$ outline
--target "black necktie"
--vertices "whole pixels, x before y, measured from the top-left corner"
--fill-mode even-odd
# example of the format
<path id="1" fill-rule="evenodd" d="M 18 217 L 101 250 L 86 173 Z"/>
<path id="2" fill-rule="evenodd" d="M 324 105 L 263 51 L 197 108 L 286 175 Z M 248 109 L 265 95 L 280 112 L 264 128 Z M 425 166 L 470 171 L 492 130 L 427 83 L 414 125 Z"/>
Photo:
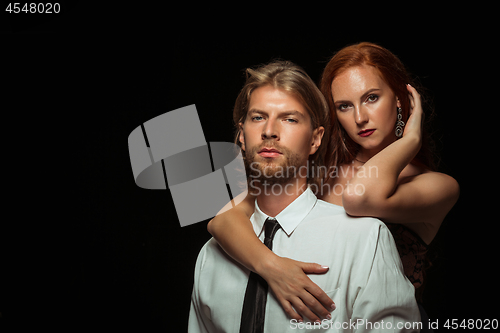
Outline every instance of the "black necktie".
<path id="1" fill-rule="evenodd" d="M 268 285 L 266 281 L 259 275 L 253 272 L 250 272 L 249 280 L 247 286 L 242 311 L 240 329 L 240 333 L 262 333 L 264 330 L 265 310 L 266 306 Z M 280 227 L 279 223 L 274 218 L 267 218 L 264 225 L 265 231 L 265 236 L 264 243 L 268 248 L 272 250 L 273 239 L 276 232 Z"/>

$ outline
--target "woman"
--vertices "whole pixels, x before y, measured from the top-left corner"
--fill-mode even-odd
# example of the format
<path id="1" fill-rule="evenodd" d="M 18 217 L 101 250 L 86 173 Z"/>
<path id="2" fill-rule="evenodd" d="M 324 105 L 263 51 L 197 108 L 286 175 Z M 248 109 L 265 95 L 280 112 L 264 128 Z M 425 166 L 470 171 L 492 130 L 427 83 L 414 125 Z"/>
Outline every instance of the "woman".
<path id="1" fill-rule="evenodd" d="M 428 137 L 423 127 L 423 112 L 421 98 L 400 60 L 389 51 L 377 45 L 369 43 L 361 43 L 341 49 L 328 63 L 323 73 L 320 88 L 328 102 L 331 113 L 331 135 L 328 143 L 326 165 L 336 173 L 327 172 L 324 185 L 317 194 L 319 198 L 333 204 L 343 206 L 347 214 L 354 216 L 369 216 L 378 218 L 387 224 L 393 234 L 405 269 L 405 273 L 418 291 L 423 281 L 422 266 L 425 262 L 425 250 L 435 236 L 444 218 L 458 199 L 459 189 L 457 182 L 451 177 L 435 171 Z M 304 316 L 314 321 L 327 316 L 333 303 L 320 288 L 307 277 L 306 273 L 325 273 L 327 269 L 319 264 L 305 263 L 279 257 L 270 251 L 258 240 L 249 221 L 254 209 L 254 198 L 248 195 L 245 200 L 234 208 L 214 218 L 208 225 L 208 229 L 227 253 L 249 269 L 261 275 L 267 282 L 287 314 L 293 319 L 300 320 Z"/>

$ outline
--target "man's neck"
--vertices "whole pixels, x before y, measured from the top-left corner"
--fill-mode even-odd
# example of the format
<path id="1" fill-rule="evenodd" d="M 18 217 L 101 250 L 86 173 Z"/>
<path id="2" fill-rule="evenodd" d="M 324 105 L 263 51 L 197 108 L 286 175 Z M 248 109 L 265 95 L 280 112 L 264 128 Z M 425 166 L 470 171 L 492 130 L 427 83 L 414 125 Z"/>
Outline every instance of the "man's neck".
<path id="1" fill-rule="evenodd" d="M 307 189 L 307 180 L 302 178 L 296 178 L 285 184 L 268 184 L 260 188 L 261 192 L 257 197 L 257 202 L 262 212 L 269 216 L 274 217 L 277 215 L 289 205 Z"/>

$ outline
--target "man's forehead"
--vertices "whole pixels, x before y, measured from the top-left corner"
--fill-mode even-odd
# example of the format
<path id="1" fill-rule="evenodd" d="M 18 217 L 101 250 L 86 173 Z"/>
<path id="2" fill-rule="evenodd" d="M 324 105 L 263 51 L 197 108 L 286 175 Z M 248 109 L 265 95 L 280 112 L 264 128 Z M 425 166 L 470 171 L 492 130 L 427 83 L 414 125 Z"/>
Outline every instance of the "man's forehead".
<path id="1" fill-rule="evenodd" d="M 280 114 L 301 116 L 302 117 L 310 116 L 308 110 L 299 99 L 293 94 L 283 89 L 268 85 L 258 88 L 253 91 L 250 97 L 248 115 L 251 112 L 267 113 L 268 114 L 275 112 L 279 112 Z"/>

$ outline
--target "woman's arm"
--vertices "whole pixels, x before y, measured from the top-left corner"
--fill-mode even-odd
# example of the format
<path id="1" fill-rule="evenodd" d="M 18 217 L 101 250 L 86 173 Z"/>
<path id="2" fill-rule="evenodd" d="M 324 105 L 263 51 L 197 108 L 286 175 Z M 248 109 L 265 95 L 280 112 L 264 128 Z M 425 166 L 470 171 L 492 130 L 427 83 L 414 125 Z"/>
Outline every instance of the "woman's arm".
<path id="1" fill-rule="evenodd" d="M 232 209 L 218 215 L 208 223 L 207 229 L 217 241 L 222 248 L 232 257 L 250 270 L 257 273 L 262 270 L 262 262 L 271 261 L 276 255 L 265 246 L 256 236 L 251 223 L 249 219 L 253 213 L 255 199 L 252 195 L 248 194 L 245 199 Z"/>
<path id="2" fill-rule="evenodd" d="M 452 177 L 436 172 L 426 172 L 403 180 L 398 183 L 399 176 L 402 171 L 413 159 L 420 149 L 422 136 L 421 131 L 423 114 L 420 100 L 420 96 L 414 88 L 408 85 L 412 107 L 412 113 L 406 125 L 403 137 L 391 144 L 367 161 L 362 168 L 364 172 L 359 172 L 350 180 L 342 198 L 344 207 L 347 213 L 354 216 L 374 216 L 387 222 L 400 223 L 415 223 L 424 222 L 430 230 L 436 231 L 443 219 L 458 199 L 459 189 L 458 184 Z"/>
<path id="3" fill-rule="evenodd" d="M 209 222 L 207 229 L 217 241 L 222 248 L 233 258 L 244 266 L 260 275 L 266 280 L 285 311 L 293 319 L 302 320 L 301 314 L 313 321 L 320 321 L 319 317 L 328 318 L 331 311 L 335 306 L 333 302 L 316 284 L 312 282 L 306 274 L 320 274 L 328 272 L 328 267 L 313 263 L 306 263 L 286 258 L 279 257 L 266 247 L 257 237 L 249 220 L 254 210 L 254 196 L 248 195 L 243 201 L 233 208 L 217 216 Z"/>

